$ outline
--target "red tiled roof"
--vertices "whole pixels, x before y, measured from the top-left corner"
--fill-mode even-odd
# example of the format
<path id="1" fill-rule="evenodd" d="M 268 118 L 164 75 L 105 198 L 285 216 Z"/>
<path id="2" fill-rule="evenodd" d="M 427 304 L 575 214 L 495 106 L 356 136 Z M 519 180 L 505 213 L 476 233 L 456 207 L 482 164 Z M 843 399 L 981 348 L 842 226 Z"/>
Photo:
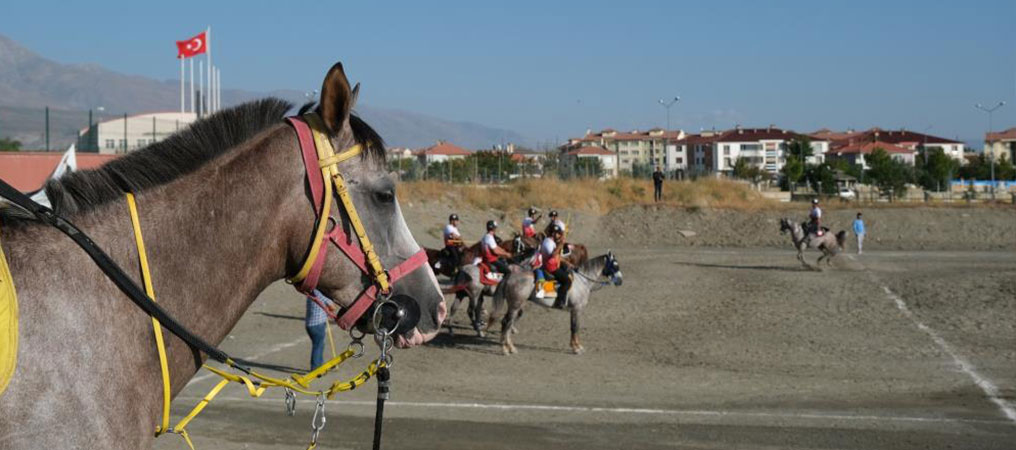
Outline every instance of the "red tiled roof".
<path id="1" fill-rule="evenodd" d="M 578 155 L 614 155 L 614 153 L 605 149 L 601 147 L 593 146 L 585 146 L 568 152 L 567 155 L 575 156 Z"/>
<path id="2" fill-rule="evenodd" d="M 986 133 L 986 141 L 1011 140 L 1016 140 L 1016 127 L 1013 127 L 1006 130 L 1000 132 Z"/>
<path id="3" fill-rule="evenodd" d="M 31 191 L 39 189 L 56 167 L 63 156 L 63 152 L 0 152 L 0 178 L 21 191 Z M 76 153 L 77 170 L 93 169 L 115 158 L 118 155 L 113 155 L 90 153 Z"/>
<path id="4" fill-rule="evenodd" d="M 768 128 L 746 128 L 730 130 L 723 135 L 719 142 L 752 142 L 762 140 L 790 140 L 802 136 L 794 132 L 773 127 Z"/>
<path id="5" fill-rule="evenodd" d="M 420 150 L 415 154 L 420 155 L 446 155 L 453 156 L 460 155 L 464 156 L 472 154 L 468 151 L 451 143 L 445 142 L 441 142 L 433 146 Z"/>
<path id="6" fill-rule="evenodd" d="M 883 142 L 877 141 L 860 144 L 852 144 L 832 150 L 826 152 L 827 155 L 858 154 L 871 154 L 876 148 L 880 148 L 889 153 L 913 154 L 915 151 L 910 149 Z"/>

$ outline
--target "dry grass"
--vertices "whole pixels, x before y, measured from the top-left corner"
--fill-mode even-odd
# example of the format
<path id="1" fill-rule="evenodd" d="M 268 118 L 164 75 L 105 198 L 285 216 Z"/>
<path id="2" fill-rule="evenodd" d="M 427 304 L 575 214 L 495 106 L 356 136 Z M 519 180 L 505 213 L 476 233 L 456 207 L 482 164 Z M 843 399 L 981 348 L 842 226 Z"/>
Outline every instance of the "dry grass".
<path id="1" fill-rule="evenodd" d="M 563 181 L 556 179 L 536 179 L 518 180 L 509 184 L 497 186 L 460 184 L 454 185 L 433 181 L 404 182 L 399 185 L 398 196 L 401 202 L 416 202 L 439 201 L 482 209 L 510 210 L 526 208 L 535 205 L 542 207 L 565 209 L 595 213 L 604 213 L 619 207 L 653 203 L 653 190 L 651 181 L 620 178 L 604 181 L 586 179 Z M 779 203 L 762 197 L 744 184 L 730 181 L 713 179 L 704 179 L 690 182 L 666 181 L 664 187 L 664 200 L 667 205 L 702 208 L 706 207 L 745 210 L 779 207 Z"/>

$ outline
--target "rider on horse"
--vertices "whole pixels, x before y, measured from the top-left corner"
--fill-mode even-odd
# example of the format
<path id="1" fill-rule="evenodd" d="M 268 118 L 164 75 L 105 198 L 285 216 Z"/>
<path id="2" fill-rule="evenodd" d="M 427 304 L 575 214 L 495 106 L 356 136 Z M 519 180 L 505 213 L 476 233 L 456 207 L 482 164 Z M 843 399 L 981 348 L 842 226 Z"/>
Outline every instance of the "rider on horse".
<path id="1" fill-rule="evenodd" d="M 535 225 L 539 220 L 540 216 L 535 208 L 530 208 L 527 212 L 527 216 L 523 219 L 522 224 L 522 235 L 528 238 L 532 238 L 536 236 L 536 232 Z"/>
<path id="2" fill-rule="evenodd" d="M 812 233 L 813 233 L 817 236 L 823 236 L 823 231 L 820 224 L 821 222 L 822 211 L 819 206 L 819 200 L 816 198 L 812 200 L 812 207 L 809 214 L 809 227 Z"/>
<path id="3" fill-rule="evenodd" d="M 459 223 L 459 216 L 454 213 L 449 216 L 449 223 L 444 227 L 443 234 L 444 247 L 443 252 L 444 259 L 449 262 L 455 267 L 460 266 L 461 252 L 463 244 L 461 235 L 457 227 Z"/>
<path id="4" fill-rule="evenodd" d="M 499 246 L 495 237 L 495 233 L 498 226 L 497 222 L 493 220 L 489 220 L 486 224 L 487 233 L 483 237 L 481 241 L 481 247 L 482 259 L 491 269 L 504 274 L 511 273 L 507 262 L 502 258 L 510 257 L 511 254 Z"/>
<path id="5" fill-rule="evenodd" d="M 565 304 L 565 297 L 571 284 L 570 268 L 561 257 L 561 252 L 564 242 L 564 230 L 556 225 L 551 225 L 551 232 L 544 240 L 539 248 L 538 265 L 534 272 L 536 279 L 536 298 L 542 299 L 545 295 L 542 287 L 545 280 L 545 274 L 549 274 L 555 278 L 558 283 L 558 293 L 554 308 L 563 308 Z"/>
<path id="6" fill-rule="evenodd" d="M 553 227 L 558 226 L 563 232 L 567 229 L 565 223 L 558 218 L 558 212 L 555 210 L 551 210 L 549 214 L 549 222 L 544 232 L 545 236 L 551 236 L 553 233 Z"/>

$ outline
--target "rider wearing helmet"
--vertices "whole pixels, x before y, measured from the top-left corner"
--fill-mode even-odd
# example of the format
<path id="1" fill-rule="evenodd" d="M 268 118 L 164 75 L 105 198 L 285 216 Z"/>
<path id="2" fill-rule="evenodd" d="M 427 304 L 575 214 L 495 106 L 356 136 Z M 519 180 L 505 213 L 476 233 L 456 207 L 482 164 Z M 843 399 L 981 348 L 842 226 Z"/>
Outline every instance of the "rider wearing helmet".
<path id="1" fill-rule="evenodd" d="M 531 238 L 536 236 L 535 224 L 540 220 L 540 216 L 535 208 L 530 208 L 527 212 L 527 216 L 523 219 L 522 224 L 522 236 Z"/>
<path id="2" fill-rule="evenodd" d="M 443 232 L 444 248 L 444 256 L 456 267 L 459 265 L 461 257 L 461 248 L 463 245 L 462 237 L 457 227 L 459 223 L 459 218 L 457 214 L 453 213 L 449 216 L 448 223 L 444 228 Z"/>
<path id="3" fill-rule="evenodd" d="M 565 223 L 558 218 L 558 212 L 555 210 L 551 210 L 549 214 L 549 222 L 544 232 L 546 236 L 551 236 L 553 232 L 553 227 L 556 225 L 564 232 L 566 229 Z"/>
<path id="4" fill-rule="evenodd" d="M 553 306 L 562 310 L 566 304 L 566 295 L 571 285 L 571 274 L 570 268 L 566 262 L 561 258 L 561 252 L 564 247 L 564 229 L 557 225 L 552 225 L 551 229 L 551 233 L 542 243 L 539 251 L 543 262 L 542 271 L 548 273 L 554 277 L 558 284 L 557 297 Z M 539 289 L 537 296 L 542 298 L 542 289 Z"/>
<path id="5" fill-rule="evenodd" d="M 510 270 L 507 263 L 503 258 L 512 256 L 511 254 L 499 246 L 495 238 L 495 234 L 498 227 L 497 221 L 489 220 L 486 224 L 486 232 L 481 241 L 481 246 L 482 260 L 486 263 L 493 269 L 503 274 L 508 274 Z"/>
<path id="6" fill-rule="evenodd" d="M 822 211 L 819 205 L 819 200 L 816 198 L 812 200 L 812 207 L 809 214 L 809 224 L 812 233 L 816 234 L 816 236 L 822 236 L 823 232 L 820 224 L 821 222 Z"/>

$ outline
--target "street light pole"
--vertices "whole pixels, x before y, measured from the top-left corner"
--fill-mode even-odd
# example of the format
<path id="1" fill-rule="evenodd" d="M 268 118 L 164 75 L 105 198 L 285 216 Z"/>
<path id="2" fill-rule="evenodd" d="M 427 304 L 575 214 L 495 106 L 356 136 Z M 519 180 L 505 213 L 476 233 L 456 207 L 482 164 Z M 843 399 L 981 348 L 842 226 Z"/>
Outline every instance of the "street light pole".
<path id="1" fill-rule="evenodd" d="M 658 103 L 663 106 L 666 110 L 666 130 L 670 130 L 670 108 L 675 104 L 680 101 L 680 96 L 675 96 L 672 100 L 666 101 L 662 99 L 658 100 Z"/>
<path id="2" fill-rule="evenodd" d="M 1005 101 L 1001 101 L 991 107 L 986 107 L 979 103 L 975 104 L 975 108 L 982 110 L 988 114 L 988 130 L 985 137 L 987 141 L 988 134 L 991 133 L 993 124 L 992 120 L 993 112 L 1005 105 Z M 989 162 L 991 174 L 991 189 L 992 199 L 995 200 L 995 182 L 994 159 L 994 152 L 993 148 L 989 156 Z"/>
<path id="3" fill-rule="evenodd" d="M 666 133 L 670 130 L 670 108 L 675 104 L 680 101 L 680 96 L 675 96 L 672 100 L 666 101 L 663 99 L 659 99 L 658 103 L 665 108 L 666 112 L 666 126 L 661 140 L 663 149 L 660 150 L 666 160 L 666 141 L 667 137 Z M 652 155 L 653 161 L 651 162 L 655 163 L 655 155 Z"/>

